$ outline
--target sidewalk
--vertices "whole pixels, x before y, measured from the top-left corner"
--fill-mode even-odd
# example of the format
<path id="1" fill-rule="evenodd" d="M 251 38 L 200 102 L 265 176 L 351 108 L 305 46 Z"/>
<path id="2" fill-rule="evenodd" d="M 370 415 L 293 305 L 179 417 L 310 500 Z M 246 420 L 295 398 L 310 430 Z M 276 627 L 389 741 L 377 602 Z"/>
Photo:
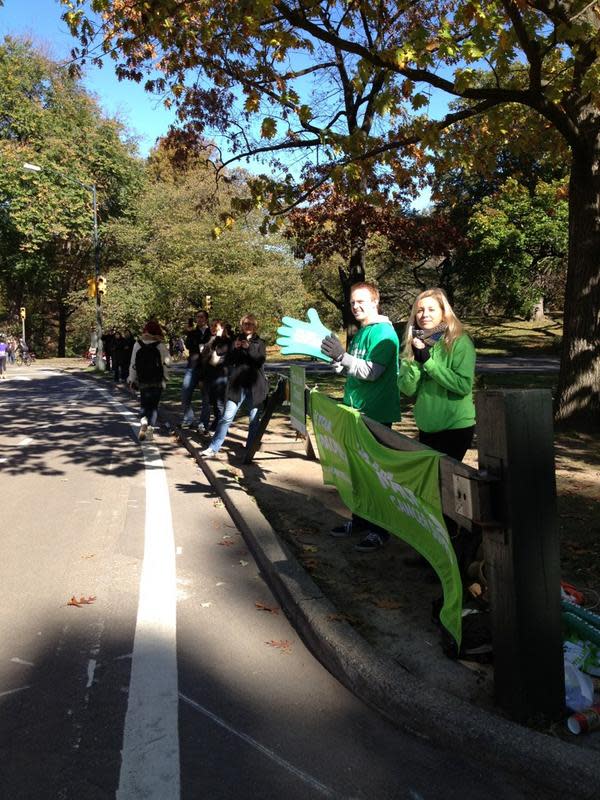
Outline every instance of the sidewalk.
<path id="1" fill-rule="evenodd" d="M 439 630 L 431 621 L 431 602 L 441 594 L 439 584 L 428 582 L 426 571 L 404 565 L 403 558 L 414 551 L 395 537 L 384 550 L 367 555 L 354 552 L 352 540 L 335 540 L 327 531 L 349 515 L 333 488 L 324 486 L 319 463 L 306 458 L 303 447 L 283 415 L 275 415 L 252 465 L 242 465 L 246 427 L 243 420 L 233 425 L 218 459 L 204 460 L 198 455 L 209 440 L 186 431 L 180 439 L 197 461 L 225 503 L 289 618 L 317 657 L 344 685 L 395 723 L 431 740 L 447 751 L 478 753 L 481 760 L 526 777 L 541 788 L 538 797 L 549 798 L 566 794 L 580 798 L 597 798 L 600 781 L 600 732 L 574 738 L 561 723 L 543 733 L 517 725 L 502 717 L 493 704 L 493 671 L 490 665 L 452 661 L 442 653 Z M 164 415 L 173 425 L 179 420 L 178 410 L 165 408 Z"/>

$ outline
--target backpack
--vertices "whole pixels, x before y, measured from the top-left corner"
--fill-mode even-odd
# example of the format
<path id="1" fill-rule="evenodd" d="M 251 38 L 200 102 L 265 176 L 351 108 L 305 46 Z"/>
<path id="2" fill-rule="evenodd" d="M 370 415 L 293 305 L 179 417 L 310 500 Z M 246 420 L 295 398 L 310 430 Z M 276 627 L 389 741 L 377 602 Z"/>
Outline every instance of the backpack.
<path id="1" fill-rule="evenodd" d="M 164 377 L 164 373 L 161 355 L 159 349 L 159 342 L 144 343 L 140 340 L 138 340 L 140 346 L 136 354 L 135 365 L 138 383 L 143 384 L 157 385 L 161 383 Z"/>

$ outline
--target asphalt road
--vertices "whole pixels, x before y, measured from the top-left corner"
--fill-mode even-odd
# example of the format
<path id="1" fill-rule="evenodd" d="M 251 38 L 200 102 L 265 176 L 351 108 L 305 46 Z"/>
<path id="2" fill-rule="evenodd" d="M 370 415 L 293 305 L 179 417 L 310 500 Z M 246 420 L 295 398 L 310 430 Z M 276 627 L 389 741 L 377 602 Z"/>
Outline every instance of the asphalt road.
<path id="1" fill-rule="evenodd" d="M 263 799 L 362 798 L 366 800 L 511 799 L 537 796 L 516 786 L 513 780 L 478 766 L 476 752 L 457 760 L 407 732 L 398 730 L 348 692 L 312 657 L 279 609 L 230 517 L 187 452 L 166 434 L 141 447 L 135 436 L 135 402 L 96 383 L 34 366 L 12 370 L 0 386 L 0 475 L 2 534 L 0 630 L 0 793 L 1 800 L 138 800 Z"/>

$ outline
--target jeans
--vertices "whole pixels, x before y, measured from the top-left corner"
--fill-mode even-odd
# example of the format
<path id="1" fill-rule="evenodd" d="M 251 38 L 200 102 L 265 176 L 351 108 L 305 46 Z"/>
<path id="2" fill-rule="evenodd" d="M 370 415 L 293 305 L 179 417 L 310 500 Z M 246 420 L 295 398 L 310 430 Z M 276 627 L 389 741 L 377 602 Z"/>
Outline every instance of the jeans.
<path id="1" fill-rule="evenodd" d="M 194 419 L 194 412 L 192 406 L 192 399 L 193 393 L 200 379 L 200 371 L 197 365 L 196 366 L 188 367 L 185 372 L 182 385 L 182 391 L 183 423 L 188 424 L 192 423 Z"/>
<path id="2" fill-rule="evenodd" d="M 158 386 L 149 386 L 145 387 L 140 387 L 140 397 L 141 415 L 147 419 L 150 426 L 155 426 L 158 414 L 158 408 L 162 391 L 162 387 Z"/>
<path id="3" fill-rule="evenodd" d="M 250 445 L 256 436 L 260 421 L 260 417 L 258 413 L 258 407 L 249 407 L 251 400 L 251 394 L 248 390 L 242 389 L 239 403 L 229 399 L 225 406 L 224 412 L 218 423 L 215 433 L 209 446 L 215 453 L 220 449 L 225 439 L 229 428 L 242 404 L 245 403 L 248 409 L 249 425 L 246 443 L 246 448 Z"/>
<path id="4" fill-rule="evenodd" d="M 213 429 L 215 430 L 225 410 L 225 394 L 227 383 L 227 376 L 223 375 L 215 378 L 210 382 L 209 389 L 210 404 L 214 415 Z"/>

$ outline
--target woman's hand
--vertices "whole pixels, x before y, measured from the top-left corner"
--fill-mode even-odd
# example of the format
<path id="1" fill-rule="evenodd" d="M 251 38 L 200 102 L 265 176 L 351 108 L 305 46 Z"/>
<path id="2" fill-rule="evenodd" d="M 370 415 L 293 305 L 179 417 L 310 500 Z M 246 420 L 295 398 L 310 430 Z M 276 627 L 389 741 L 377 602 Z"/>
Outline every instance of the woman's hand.
<path id="1" fill-rule="evenodd" d="M 421 363 L 425 363 L 428 359 L 430 355 L 430 349 L 420 338 L 414 337 L 412 340 L 412 345 L 413 355 L 416 362 Z"/>

